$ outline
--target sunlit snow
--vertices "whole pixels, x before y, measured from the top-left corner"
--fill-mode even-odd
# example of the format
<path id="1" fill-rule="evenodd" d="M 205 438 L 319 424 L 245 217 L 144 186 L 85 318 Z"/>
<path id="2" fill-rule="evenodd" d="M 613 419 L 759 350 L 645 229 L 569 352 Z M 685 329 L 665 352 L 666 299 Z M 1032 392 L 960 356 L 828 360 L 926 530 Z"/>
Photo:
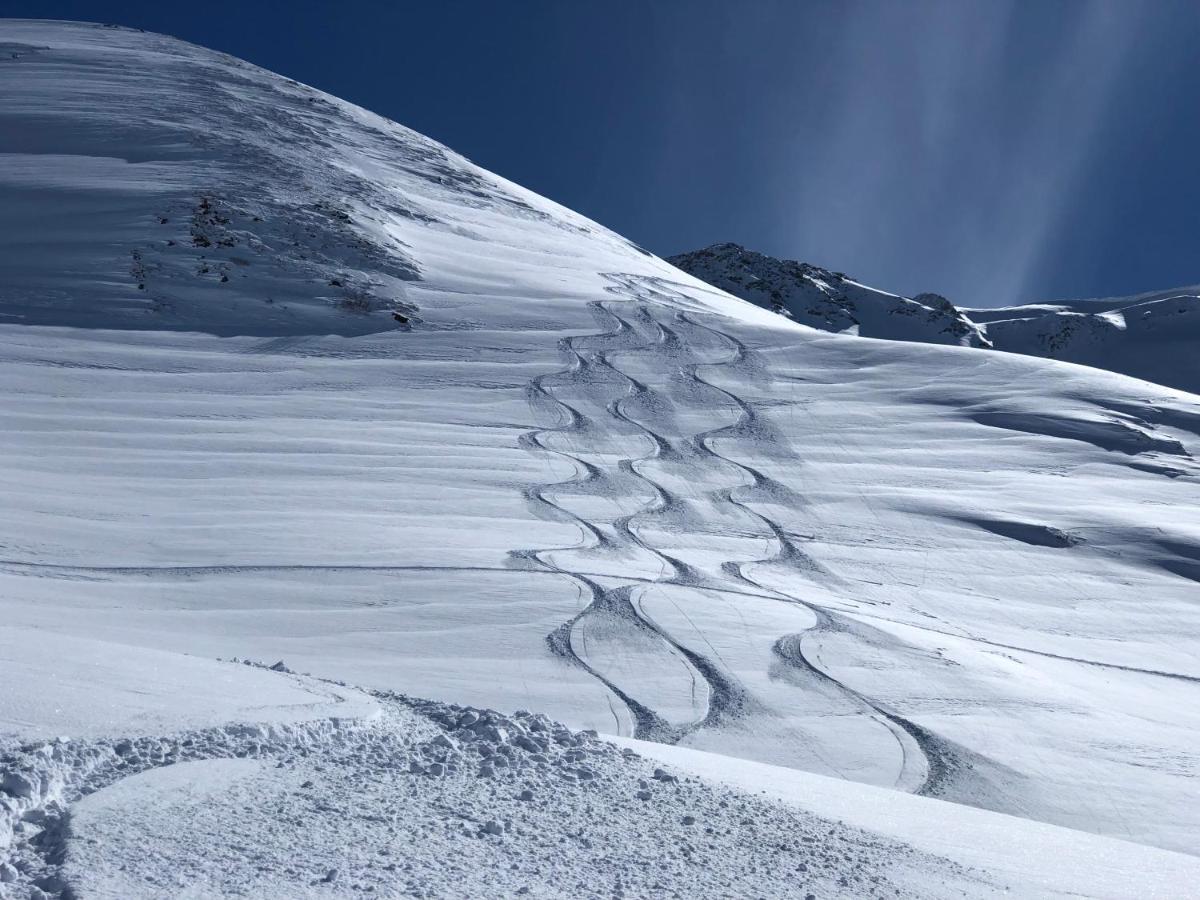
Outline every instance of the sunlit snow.
<path id="1" fill-rule="evenodd" d="M 4 21 L 0 26 L 0 762 L 0 895 L 73 897 L 427 895 L 684 896 L 1070 896 L 1185 896 L 1200 879 L 1200 398 L 1109 372 L 965 346 L 870 340 L 813 330 L 706 285 L 588 220 L 493 175 L 426 138 L 342 101 L 228 57 L 158 36 L 93 26 Z M 772 787 L 772 766 L 797 773 Z"/>

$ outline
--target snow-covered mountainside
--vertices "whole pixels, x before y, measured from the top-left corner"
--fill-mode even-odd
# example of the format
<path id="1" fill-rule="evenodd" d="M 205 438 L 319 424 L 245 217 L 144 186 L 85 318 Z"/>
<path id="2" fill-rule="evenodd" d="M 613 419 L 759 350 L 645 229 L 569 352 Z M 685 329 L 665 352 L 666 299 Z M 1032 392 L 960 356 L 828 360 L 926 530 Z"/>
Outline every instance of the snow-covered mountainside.
<path id="1" fill-rule="evenodd" d="M 997 349 L 1055 359 L 1107 369 L 1200 394 L 1200 285 L 1130 297 L 1040 304 L 994 309 L 969 309 L 963 311 L 982 328 Z"/>
<path id="2" fill-rule="evenodd" d="M 1186 896 L 1200 880 L 1200 404 L 1194 396 L 1099 370 L 967 347 L 864 340 L 809 328 L 711 287 L 600 227 L 381 117 L 237 60 L 159 36 L 95 26 L 18 21 L 0 23 L 0 690 L 0 897 L 538 896 L 543 897 Z"/>
<path id="3" fill-rule="evenodd" d="M 845 275 L 793 260 L 782 260 L 751 251 L 733 243 L 720 243 L 700 250 L 669 257 L 668 261 L 687 273 L 751 303 L 820 330 L 876 338 L 977 347 L 991 346 L 977 325 L 941 295 L 926 293 L 910 299 L 871 288 L 849 279 Z"/>
<path id="4" fill-rule="evenodd" d="M 926 293 L 909 299 L 867 287 L 844 276 L 809 264 L 765 256 L 730 242 L 668 258 L 678 268 L 735 296 L 818 329 L 867 337 L 990 348 L 1101 368 L 1200 394 L 1200 286 L 1131 297 L 1046 303 L 994 309 L 957 307 L 941 295 Z"/>

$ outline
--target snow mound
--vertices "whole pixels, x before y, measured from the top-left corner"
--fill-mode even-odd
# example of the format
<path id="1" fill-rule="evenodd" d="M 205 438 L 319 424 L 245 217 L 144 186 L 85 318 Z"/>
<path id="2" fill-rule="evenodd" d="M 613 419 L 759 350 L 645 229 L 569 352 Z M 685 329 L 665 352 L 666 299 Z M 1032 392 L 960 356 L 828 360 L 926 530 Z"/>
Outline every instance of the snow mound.
<path id="1" fill-rule="evenodd" d="M 58 741 L 21 749 L 5 758 L 6 788 L 22 816 L 10 830 L 9 879 L 0 891 L 28 888 L 58 896 L 133 898 L 172 896 L 315 896 L 367 892 L 383 896 L 609 895 L 650 896 L 669 890 L 710 898 L 751 890 L 758 896 L 782 897 L 811 892 L 865 896 L 952 896 L 980 892 L 980 878 L 964 867 L 862 831 L 736 791 L 678 777 L 587 732 L 573 732 L 542 716 L 520 711 L 513 716 L 381 693 L 383 714 L 364 721 L 335 719 L 277 728 L 248 725 L 113 742 Z"/>

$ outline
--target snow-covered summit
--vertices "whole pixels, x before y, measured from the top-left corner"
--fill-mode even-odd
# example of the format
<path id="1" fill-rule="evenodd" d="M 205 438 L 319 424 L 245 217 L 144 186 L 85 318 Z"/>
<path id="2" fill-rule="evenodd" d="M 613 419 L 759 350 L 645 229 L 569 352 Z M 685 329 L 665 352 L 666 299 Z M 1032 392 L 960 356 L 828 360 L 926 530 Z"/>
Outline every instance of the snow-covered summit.
<path id="1" fill-rule="evenodd" d="M 989 348 L 1102 368 L 1200 394 L 1200 286 L 1120 298 L 1051 302 L 993 309 L 958 307 L 940 295 L 926 292 L 908 299 L 867 286 L 815 265 L 767 256 L 731 243 L 723 243 L 668 258 L 678 268 L 745 300 L 815 328 L 867 337 Z"/>
<path id="2" fill-rule="evenodd" d="M 667 258 L 669 262 L 688 273 L 745 300 L 817 329 L 866 337 L 979 347 L 991 346 L 975 323 L 945 298 L 928 292 L 909 299 L 869 287 L 849 279 L 846 275 L 803 262 L 777 259 L 728 242 Z"/>
<path id="3" fill-rule="evenodd" d="M 579 246 L 589 248 L 587 267 L 596 278 L 592 255 L 601 254 L 608 270 L 667 275 L 672 269 L 591 221 L 487 172 L 436 142 L 366 110 L 237 59 L 159 35 L 96 25 L 8 21 L 0 41 L 0 321 L 119 329 L 190 330 L 227 335 L 365 334 L 404 328 L 424 318 L 429 297 L 464 292 L 503 295 L 523 269 L 578 269 Z"/>

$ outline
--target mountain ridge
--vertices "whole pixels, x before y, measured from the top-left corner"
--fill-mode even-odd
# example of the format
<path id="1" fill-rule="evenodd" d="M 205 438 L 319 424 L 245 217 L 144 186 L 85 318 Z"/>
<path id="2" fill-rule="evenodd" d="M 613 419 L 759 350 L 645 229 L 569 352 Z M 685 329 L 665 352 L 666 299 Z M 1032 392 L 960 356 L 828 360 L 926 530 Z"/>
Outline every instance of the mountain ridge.
<path id="1" fill-rule="evenodd" d="M 732 243 L 719 243 L 703 249 L 668 257 L 670 263 L 745 300 L 818 329 L 875 338 L 960 345 L 1023 354 L 1106 369 L 1194 393 L 1200 392 L 1200 286 L 1142 293 L 1128 297 L 1046 302 L 998 308 L 959 307 L 940 295 L 926 293 L 907 298 L 864 286 L 843 275 L 810 264 L 766 256 Z"/>
<path id="2" fill-rule="evenodd" d="M 928 293 L 908 298 L 867 287 L 839 273 L 799 261 L 775 259 L 729 242 L 666 258 L 671 264 L 736 296 L 805 325 L 842 334 L 977 347 L 991 346 L 978 327 L 942 296 Z"/>

